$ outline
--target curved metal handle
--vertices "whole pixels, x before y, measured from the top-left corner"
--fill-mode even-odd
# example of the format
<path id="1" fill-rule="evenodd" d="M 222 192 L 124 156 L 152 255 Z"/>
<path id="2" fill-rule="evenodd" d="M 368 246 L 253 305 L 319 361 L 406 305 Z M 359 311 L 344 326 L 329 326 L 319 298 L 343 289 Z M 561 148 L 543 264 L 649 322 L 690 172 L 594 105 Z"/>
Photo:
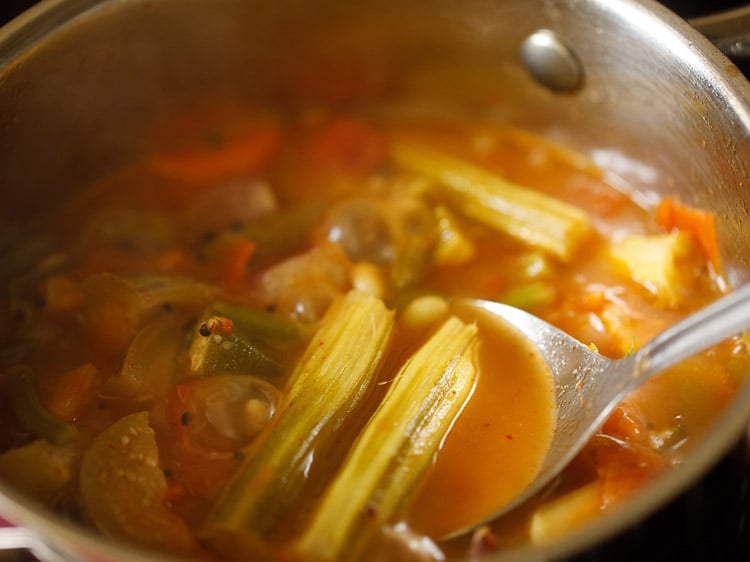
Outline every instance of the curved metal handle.
<path id="1" fill-rule="evenodd" d="M 671 327 L 655 338 L 636 353 L 637 366 L 639 370 L 638 378 L 648 377 L 731 337 L 750 329 L 750 283 L 742 286 Z"/>
<path id="2" fill-rule="evenodd" d="M 707 16 L 687 20 L 693 27 L 705 36 L 726 55 L 735 62 L 750 62 L 750 5 Z"/>

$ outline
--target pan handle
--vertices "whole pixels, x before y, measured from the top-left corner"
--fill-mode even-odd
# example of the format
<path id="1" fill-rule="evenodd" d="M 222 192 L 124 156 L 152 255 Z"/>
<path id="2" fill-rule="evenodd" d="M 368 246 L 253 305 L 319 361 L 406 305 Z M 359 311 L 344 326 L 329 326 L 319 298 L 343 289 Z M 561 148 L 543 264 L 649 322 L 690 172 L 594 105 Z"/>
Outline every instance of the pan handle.
<path id="1" fill-rule="evenodd" d="M 715 14 L 689 19 L 688 22 L 711 41 L 728 57 L 738 65 L 750 65 L 750 5 L 729 10 Z"/>

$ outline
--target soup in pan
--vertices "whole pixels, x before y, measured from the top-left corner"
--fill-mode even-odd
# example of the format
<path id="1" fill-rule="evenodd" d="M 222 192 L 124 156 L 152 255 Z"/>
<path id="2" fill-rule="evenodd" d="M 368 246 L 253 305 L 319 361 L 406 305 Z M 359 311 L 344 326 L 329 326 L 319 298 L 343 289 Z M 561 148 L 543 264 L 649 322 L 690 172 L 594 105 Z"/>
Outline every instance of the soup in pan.
<path id="1" fill-rule="evenodd" d="M 460 304 L 461 296 L 491 299 L 524 308 L 550 321 L 609 357 L 623 357 L 677 320 L 725 292 L 712 215 L 670 198 L 646 209 L 608 183 L 606 175 L 581 156 L 525 132 L 495 124 L 404 117 L 387 112 L 347 114 L 310 110 L 282 114 L 226 102 L 195 106 L 153 127 L 143 158 L 86 187 L 28 230 L 2 262 L 0 477 L 29 496 L 106 536 L 159 550 L 202 558 L 312 560 L 439 558 L 550 540 L 620 503 L 680 460 L 734 393 L 748 367 L 747 341 L 737 337 L 668 371 L 626 399 L 559 480 L 515 512 L 454 540 L 444 537 L 487 518 L 533 480 L 555 428 L 552 377 L 536 350 L 509 327 Z"/>

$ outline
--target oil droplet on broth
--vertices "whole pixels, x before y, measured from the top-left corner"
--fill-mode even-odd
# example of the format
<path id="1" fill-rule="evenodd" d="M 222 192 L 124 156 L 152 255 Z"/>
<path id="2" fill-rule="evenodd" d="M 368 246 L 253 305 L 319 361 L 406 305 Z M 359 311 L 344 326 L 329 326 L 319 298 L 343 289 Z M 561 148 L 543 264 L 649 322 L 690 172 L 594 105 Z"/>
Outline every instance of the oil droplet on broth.
<path id="1" fill-rule="evenodd" d="M 476 321 L 480 328 L 481 338 L 477 353 L 479 375 L 475 391 L 445 441 L 431 473 L 416 497 L 406 520 L 415 531 L 438 537 L 482 521 L 520 493 L 531 483 L 543 460 L 552 438 L 555 411 L 553 378 L 539 351 L 525 337 L 503 322 L 477 310 L 462 309 L 455 312 L 466 320 Z"/>

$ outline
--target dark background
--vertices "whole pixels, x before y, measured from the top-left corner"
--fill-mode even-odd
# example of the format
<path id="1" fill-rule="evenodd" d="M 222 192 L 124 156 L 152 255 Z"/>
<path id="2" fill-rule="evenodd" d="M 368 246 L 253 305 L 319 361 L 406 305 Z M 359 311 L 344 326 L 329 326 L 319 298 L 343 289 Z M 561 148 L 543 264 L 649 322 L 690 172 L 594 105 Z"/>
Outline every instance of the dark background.
<path id="1" fill-rule="evenodd" d="M 682 16 L 687 18 L 707 14 L 750 3 L 750 0 L 662 0 L 662 3 Z M 0 24 L 5 23 L 29 7 L 37 3 L 39 0 L 0 0 Z"/>

